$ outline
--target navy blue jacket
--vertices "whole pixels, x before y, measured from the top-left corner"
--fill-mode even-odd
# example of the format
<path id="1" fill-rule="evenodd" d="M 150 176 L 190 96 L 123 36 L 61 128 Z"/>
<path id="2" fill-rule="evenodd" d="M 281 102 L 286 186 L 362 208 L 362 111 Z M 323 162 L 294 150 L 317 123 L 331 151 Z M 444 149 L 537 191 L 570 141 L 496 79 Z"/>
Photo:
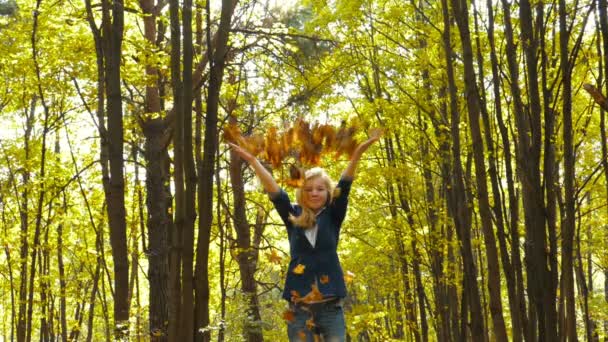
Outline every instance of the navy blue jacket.
<path id="1" fill-rule="evenodd" d="M 282 189 L 277 193 L 271 194 L 271 200 L 286 226 L 290 245 L 290 259 L 283 296 L 285 300 L 290 300 L 294 289 L 302 297 L 311 292 L 313 283 L 317 285 L 324 298 L 329 297 L 346 297 L 346 288 L 343 273 L 337 253 L 340 229 L 346 214 L 352 180 L 341 178 L 336 188 L 340 188 L 338 196 L 319 213 L 316 219 L 318 229 L 315 247 L 310 244 L 302 228 L 294 225 L 289 219 L 289 215 L 297 216 L 301 214 L 302 208 L 298 205 L 292 205 L 287 193 Z M 300 264 L 305 266 L 303 274 L 297 274 L 293 272 L 294 268 Z"/>

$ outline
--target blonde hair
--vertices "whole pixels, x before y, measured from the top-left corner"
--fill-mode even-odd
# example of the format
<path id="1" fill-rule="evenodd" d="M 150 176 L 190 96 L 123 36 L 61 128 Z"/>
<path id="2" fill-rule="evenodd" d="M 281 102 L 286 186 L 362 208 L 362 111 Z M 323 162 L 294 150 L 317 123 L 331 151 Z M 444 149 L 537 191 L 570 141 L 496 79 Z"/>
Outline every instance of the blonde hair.
<path id="1" fill-rule="evenodd" d="M 289 219 L 293 224 L 305 229 L 313 227 L 316 219 L 316 213 L 304 203 L 303 196 L 303 188 L 306 184 L 309 181 L 316 178 L 321 178 L 327 189 L 327 203 L 331 203 L 333 195 L 333 183 L 331 179 L 327 174 L 323 168 L 317 167 L 305 171 L 304 184 L 296 190 L 296 199 L 302 210 L 301 214 L 297 216 L 290 215 Z"/>

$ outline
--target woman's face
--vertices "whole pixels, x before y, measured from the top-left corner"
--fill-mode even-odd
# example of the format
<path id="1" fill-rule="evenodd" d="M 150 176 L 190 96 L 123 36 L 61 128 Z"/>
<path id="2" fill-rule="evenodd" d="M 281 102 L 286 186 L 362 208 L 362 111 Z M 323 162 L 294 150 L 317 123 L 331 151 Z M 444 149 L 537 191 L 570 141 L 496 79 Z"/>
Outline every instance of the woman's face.
<path id="1" fill-rule="evenodd" d="M 325 183 L 321 177 L 314 177 L 306 181 L 302 189 L 303 195 L 304 205 L 316 212 L 317 211 L 324 207 L 327 201 L 328 193 L 328 189 Z"/>

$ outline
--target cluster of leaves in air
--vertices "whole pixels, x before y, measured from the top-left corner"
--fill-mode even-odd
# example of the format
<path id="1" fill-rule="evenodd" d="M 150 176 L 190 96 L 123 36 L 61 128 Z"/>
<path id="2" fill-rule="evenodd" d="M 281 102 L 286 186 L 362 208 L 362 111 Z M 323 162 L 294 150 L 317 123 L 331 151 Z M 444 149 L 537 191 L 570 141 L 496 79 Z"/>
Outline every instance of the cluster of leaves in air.
<path id="1" fill-rule="evenodd" d="M 304 180 L 304 173 L 301 166 L 320 166 L 322 155 L 333 154 L 334 160 L 345 154 L 350 157 L 358 145 L 355 135 L 359 129 L 357 124 L 347 124 L 344 120 L 339 127 L 328 124 L 319 124 L 318 122 L 313 125 L 299 118 L 291 128 L 290 126 L 281 133 L 274 125 L 268 129 L 265 134 L 255 133 L 244 136 L 235 121 L 224 126 L 224 139 L 240 146 L 255 156 L 269 163 L 274 168 L 280 168 L 286 158 L 292 158 L 296 162 L 291 164 L 289 179 L 285 181 L 288 186 L 298 187 L 302 185 Z"/>

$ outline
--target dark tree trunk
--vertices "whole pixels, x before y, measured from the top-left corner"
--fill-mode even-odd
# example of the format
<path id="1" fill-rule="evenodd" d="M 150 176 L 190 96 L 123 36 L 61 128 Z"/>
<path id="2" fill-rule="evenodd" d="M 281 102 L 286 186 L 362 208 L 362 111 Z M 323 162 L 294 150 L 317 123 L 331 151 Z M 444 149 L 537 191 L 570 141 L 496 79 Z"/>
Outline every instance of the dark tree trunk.
<path id="1" fill-rule="evenodd" d="M 452 60 L 453 52 L 451 47 L 450 34 L 451 20 L 447 0 L 442 0 L 442 7 L 444 27 L 443 38 L 443 43 L 446 59 L 446 69 L 448 80 L 449 105 L 451 117 L 452 155 L 452 168 L 450 186 L 448 190 L 448 207 L 455 226 L 460 245 L 462 261 L 464 270 L 463 280 L 464 284 L 463 293 L 463 309 L 466 302 L 467 310 L 461 310 L 461 326 L 465 327 L 468 321 L 468 312 L 470 312 L 471 335 L 472 341 L 485 341 L 486 337 L 479 290 L 477 283 L 477 273 L 471 243 L 471 215 L 464 185 L 464 178 L 460 153 L 461 153 L 459 130 L 460 120 Z M 466 339 L 466 331 L 463 327 L 459 334 L 461 339 Z"/>
<path id="2" fill-rule="evenodd" d="M 33 29 L 31 38 L 32 50 L 32 54 L 37 80 L 37 92 L 44 110 L 40 164 L 37 176 L 41 181 L 38 189 L 38 197 L 36 207 L 35 223 L 29 278 L 27 309 L 27 329 L 25 339 L 27 342 L 31 341 L 31 334 L 33 330 L 32 321 L 34 298 L 34 283 L 36 271 L 36 257 L 42 254 L 41 251 L 40 237 L 42 232 L 42 220 L 43 210 L 46 193 L 46 185 L 44 180 L 46 175 L 47 137 L 49 131 L 50 111 L 47 105 L 42 87 L 42 83 L 40 65 L 38 59 L 37 41 L 38 23 L 38 17 L 41 0 L 36 1 L 36 8 L 34 12 Z M 40 260 L 41 265 L 44 261 Z"/>
<path id="3" fill-rule="evenodd" d="M 608 78 L 608 9 L 607 11 L 608 1 L 604 0 L 599 0 L 598 13 L 600 24 L 602 46 L 602 50 L 600 66 L 600 75 L 604 75 L 605 78 Z M 606 109 L 602 108 L 600 111 L 600 126 L 602 166 L 604 175 L 604 179 L 606 186 L 606 195 L 608 201 L 608 138 L 606 132 Z M 604 270 L 604 301 L 608 304 L 608 270 Z M 608 320 L 603 321 L 604 336 L 608 336 Z M 604 93 L 608 93 L 608 82 L 604 82 L 605 84 Z M 608 337 L 604 337 L 604 341 L 608 341 Z"/>
<path id="4" fill-rule="evenodd" d="M 228 47 L 228 41 L 232 17 L 238 0 L 222 0 L 222 5 L 220 21 L 216 37 L 214 53 L 208 52 L 212 56 L 209 60 L 210 64 L 210 76 L 207 91 L 207 104 L 205 122 L 205 130 L 203 148 L 203 156 L 198 177 L 199 195 L 198 201 L 199 207 L 199 219 L 195 273 L 195 327 L 206 327 L 209 323 L 209 270 L 208 266 L 210 234 L 213 218 L 213 181 L 216 152 L 218 141 L 218 131 L 217 122 L 219 103 L 219 99 Z M 196 341 L 209 341 L 211 335 L 207 332 L 196 336 Z M 210 40 L 210 32 L 206 37 Z"/>
<path id="5" fill-rule="evenodd" d="M 173 108 L 174 118 L 172 122 L 173 126 L 173 180 L 175 196 L 174 205 L 174 225 L 170 235 L 169 278 L 169 320 L 168 333 L 169 341 L 177 341 L 183 338 L 181 310 L 183 302 L 182 276 L 183 234 L 185 215 L 184 162 L 184 148 L 183 143 L 184 119 L 183 87 L 181 69 L 181 28 L 179 16 L 181 3 L 177 0 L 169 0 L 170 21 L 171 63 L 171 85 L 174 104 Z"/>
<path id="6" fill-rule="evenodd" d="M 256 289 L 255 272 L 257 266 L 258 252 L 258 248 L 252 240 L 250 229 L 251 226 L 247 220 L 245 194 L 242 173 L 243 161 L 235 153 L 231 151 L 230 164 L 230 179 L 232 183 L 234 227 L 237 235 L 236 244 L 238 249 L 237 260 L 239 268 L 241 284 L 241 289 L 247 300 L 247 314 L 248 320 L 244 325 L 244 337 L 247 342 L 259 342 L 263 341 L 263 336 L 260 324 L 261 318 L 258 298 Z"/>
<path id="7" fill-rule="evenodd" d="M 570 34 L 567 27 L 566 16 L 567 10 L 565 0 L 559 0 L 560 56 L 560 62 L 562 74 L 562 84 L 563 88 L 562 95 L 563 128 L 564 160 L 565 206 L 565 219 L 562 223 L 562 247 L 561 251 L 562 257 L 562 272 L 563 290 L 562 295 L 565 299 L 565 330 L 563 334 L 564 340 L 572 342 L 577 341 L 574 284 L 574 271 L 573 266 L 574 251 L 575 213 L 574 164 L 575 160 L 573 138 L 572 109 L 572 95 L 571 72 L 568 43 Z"/>
<path id="8" fill-rule="evenodd" d="M 124 199 L 123 121 L 120 66 L 122 53 L 121 49 L 122 45 L 124 22 L 124 8 L 121 0 L 111 2 L 104 0 L 101 5 L 102 11 L 102 17 L 101 30 L 96 27 L 90 1 L 86 1 L 87 9 L 87 17 L 94 36 L 98 63 L 98 102 L 99 130 L 101 142 L 101 155 L 102 179 L 107 206 L 108 219 L 110 230 L 110 240 L 114 262 L 114 328 L 116 340 L 128 337 L 129 310 L 128 306 L 129 270 L 126 231 L 126 213 Z M 107 131 L 105 126 L 107 114 Z"/>
<path id="9" fill-rule="evenodd" d="M 196 218 L 195 205 L 196 183 L 196 174 L 193 155 L 192 118 L 193 85 L 192 78 L 193 51 L 192 26 L 192 0 L 184 0 L 182 8 L 183 46 L 182 84 L 183 94 L 183 114 L 177 116 L 182 118 L 181 129 L 181 141 L 177 142 L 177 136 L 175 142 L 183 146 L 182 154 L 184 189 L 184 212 L 182 234 L 182 293 L 180 341 L 192 341 L 197 333 L 194 323 L 194 271 L 193 267 L 194 255 L 194 225 Z"/>
<path id="10" fill-rule="evenodd" d="M 489 302 L 494 334 L 497 341 L 507 341 L 507 336 L 502 309 L 499 264 L 488 195 L 487 182 L 484 153 L 484 147 L 479 120 L 481 110 L 479 100 L 479 94 L 475 79 L 475 73 L 473 63 L 473 53 L 469 29 L 468 16 L 468 6 L 467 1 L 452 0 L 452 5 L 459 28 L 463 52 L 463 60 L 465 71 L 465 95 L 467 103 L 469 122 L 474 156 L 478 203 L 486 250 L 488 273 L 488 280 Z"/>
<path id="11" fill-rule="evenodd" d="M 29 209 L 30 193 L 28 189 L 30 188 L 30 181 L 31 173 L 25 168 L 22 174 L 22 182 L 23 190 L 21 194 L 20 217 L 20 233 L 21 237 L 20 250 L 20 276 L 21 274 L 19 289 L 19 306 L 17 328 L 17 341 L 22 342 L 26 340 L 27 322 L 26 316 L 27 308 L 27 274 L 27 265 L 29 244 L 28 239 L 29 217 Z M 24 153 L 26 160 L 30 160 L 30 141 L 34 123 L 34 115 L 37 96 L 31 100 L 30 112 L 26 111 L 26 120 L 24 136 Z"/>
<path id="12" fill-rule="evenodd" d="M 484 135 L 488 151 L 489 165 L 488 172 L 490 177 L 492 188 L 492 194 L 494 201 L 492 208 L 496 221 L 497 235 L 499 243 L 501 262 L 506 279 L 509 302 L 510 314 L 512 325 L 512 337 L 513 341 L 522 341 L 523 337 L 523 322 L 524 318 L 520 309 L 520 301 L 517 294 L 515 272 L 509 255 L 509 251 L 507 245 L 507 237 L 505 231 L 505 221 L 503 209 L 504 205 L 499 180 L 496 149 L 491 132 L 492 127 L 487 109 L 482 104 L 481 111 L 484 127 Z M 502 109 L 500 87 L 501 78 L 498 69 L 499 68 L 494 39 L 494 10 L 491 1 L 487 1 L 488 21 L 488 39 L 491 50 L 490 54 L 493 84 L 494 105 L 495 113 L 498 118 L 499 124 L 502 124 Z M 478 33 L 477 36 L 477 51 L 478 63 L 480 70 L 480 83 L 483 78 L 482 71 L 483 59 L 481 55 L 481 45 Z M 504 134 L 503 140 L 505 155 L 510 157 L 508 135 Z M 484 105 L 487 105 L 485 93 L 482 88 L 483 99 Z M 511 188 L 508 195 L 512 195 Z M 476 16 L 476 29 L 477 27 L 477 14 Z M 508 167 L 510 173 L 510 165 Z"/>
<path id="13" fill-rule="evenodd" d="M 145 112 L 153 117 L 141 121 L 142 130 L 145 137 L 144 156 L 146 168 L 146 197 L 148 244 L 146 253 L 148 257 L 149 305 L 149 327 L 150 337 L 153 342 L 163 342 L 168 340 L 168 267 L 169 245 L 168 233 L 172 230 L 172 221 L 170 215 L 170 211 L 172 199 L 168 185 L 169 181 L 169 159 L 167 149 L 166 137 L 167 125 L 161 116 L 161 103 L 159 87 L 160 81 L 146 86 L 144 102 Z M 144 14 L 144 37 L 150 44 L 157 45 L 157 26 L 156 22 L 158 13 L 153 0 L 140 0 L 140 6 Z M 145 73 L 148 78 L 156 78 L 160 76 L 157 68 L 152 65 L 146 65 Z"/>

